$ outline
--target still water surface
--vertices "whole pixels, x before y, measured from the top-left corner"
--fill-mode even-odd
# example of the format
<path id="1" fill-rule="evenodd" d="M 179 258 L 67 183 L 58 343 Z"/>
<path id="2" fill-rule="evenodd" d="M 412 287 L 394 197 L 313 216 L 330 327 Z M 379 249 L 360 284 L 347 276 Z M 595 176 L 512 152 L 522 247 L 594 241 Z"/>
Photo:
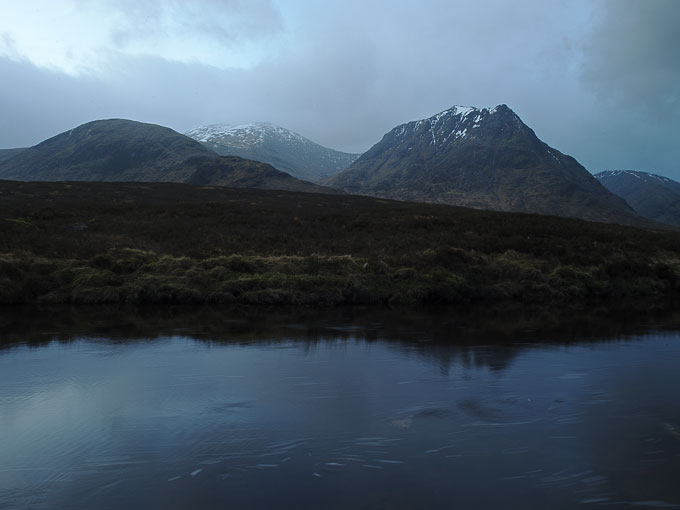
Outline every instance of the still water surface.
<path id="1" fill-rule="evenodd" d="M 398 316 L 374 321 L 344 317 L 313 321 L 278 317 L 274 329 L 259 329 L 260 339 L 247 332 L 253 318 L 225 318 L 226 335 L 207 334 L 195 323 L 187 329 L 174 325 L 157 335 L 122 332 L 116 326 L 74 329 L 62 336 L 43 323 L 41 331 L 3 329 L 6 340 L 0 352 L 0 508 L 73 509 L 204 508 L 648 508 L 680 506 L 680 332 L 641 327 L 630 333 L 594 337 L 578 332 L 556 342 L 540 342 L 541 331 L 471 337 L 463 325 L 450 323 L 445 336 L 437 326 L 448 319 L 430 315 L 411 318 L 394 333 Z"/>

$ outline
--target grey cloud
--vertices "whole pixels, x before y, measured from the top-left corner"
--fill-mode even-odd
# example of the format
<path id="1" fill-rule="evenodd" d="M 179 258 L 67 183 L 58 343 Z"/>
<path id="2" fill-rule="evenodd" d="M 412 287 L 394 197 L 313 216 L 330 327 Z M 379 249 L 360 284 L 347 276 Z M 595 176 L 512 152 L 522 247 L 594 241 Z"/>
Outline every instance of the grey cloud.
<path id="1" fill-rule="evenodd" d="M 593 32 L 584 45 L 584 56 L 581 77 L 583 84 L 595 93 L 597 98 L 597 112 L 583 124 L 590 130 L 592 159 L 598 163 L 599 169 L 612 168 L 632 168 L 664 174 L 680 179 L 680 108 L 680 3 L 675 0 L 608 0 L 600 3 L 599 20 Z"/>
<path id="2" fill-rule="evenodd" d="M 675 15 L 677 3 L 659 1 L 652 14 L 644 15 L 628 0 L 605 2 L 594 30 L 588 30 L 589 2 L 536 2 L 510 3 L 499 0 L 468 2 L 430 1 L 374 2 L 347 0 L 341 5 L 318 2 L 297 4 L 305 9 L 289 45 L 272 47 L 270 56 L 251 69 L 241 70 L 172 62 L 149 56 L 128 56 L 111 50 L 104 75 L 75 78 L 34 68 L 29 64 L 0 59 L 0 111 L 0 147 L 26 145 L 95 118 L 120 117 L 163 124 L 182 132 L 206 123 L 240 123 L 265 120 L 290 128 L 328 147 L 355 152 L 366 150 L 397 124 L 436 113 L 455 104 L 485 106 L 507 103 L 548 143 L 580 160 L 592 172 L 614 167 L 636 168 L 680 178 L 678 133 L 680 128 L 678 103 L 672 101 L 680 80 L 662 78 L 678 70 L 670 53 L 680 48 L 669 21 L 659 30 L 654 18 Z M 262 38 L 285 28 L 269 2 L 262 1 L 244 14 L 240 33 Z M 227 2 L 225 9 L 247 9 L 252 3 Z M 198 30 L 208 30 L 188 14 L 185 21 Z M 628 33 L 634 40 L 629 44 L 615 34 Z M 663 53 L 646 59 L 645 54 L 658 50 Z M 144 13 L 131 13 L 132 19 L 143 19 Z M 643 71 L 644 77 L 630 71 L 630 67 Z M 262 11 L 262 21 L 250 15 Z M 637 22 L 635 35 L 630 23 Z"/>
<path id="3" fill-rule="evenodd" d="M 224 75 L 217 69 L 206 66 L 177 64 L 150 57 L 139 57 L 132 59 L 123 59 L 108 77 L 75 77 L 39 68 L 27 62 L 18 62 L 0 58 L 0 111 L 0 147 L 5 148 L 32 145 L 58 133 L 94 119 L 119 117 L 160 124 L 179 129 L 199 123 L 213 110 L 221 110 L 219 97 L 224 85 Z"/>
<path id="4" fill-rule="evenodd" d="M 140 40 L 152 40 L 160 36 L 167 38 L 182 39 L 188 37 L 197 37 L 211 40 L 217 44 L 230 46 L 237 42 L 267 38 L 282 31 L 282 23 L 279 13 L 269 0 L 214 0 L 195 3 L 178 0 L 159 0 L 144 2 L 126 0 L 122 1 L 111 1 L 106 4 L 124 21 L 110 35 L 112 41 L 118 48 L 126 48 L 130 43 Z"/>
<path id="5" fill-rule="evenodd" d="M 41 69 L 25 61 L 15 61 L 0 57 L 0 112 L 0 148 L 7 148 L 33 145 L 49 137 L 95 118 L 112 117 L 115 110 L 116 98 L 110 87 L 97 79 L 85 77 L 77 78 L 57 72 Z"/>
<path id="6" fill-rule="evenodd" d="M 4 32 L 0 32 L 0 55 L 5 55 L 13 60 L 22 60 L 21 56 L 18 51 L 16 47 L 16 43 L 10 33 Z"/>
<path id="7" fill-rule="evenodd" d="M 597 90 L 603 100 L 630 106 L 643 106 L 658 115 L 666 115 L 680 104 L 680 60 L 677 55 L 680 50 L 680 3 L 676 0 L 609 0 L 603 4 L 602 19 L 592 38 L 586 45 L 586 57 L 583 70 L 583 78 Z"/>

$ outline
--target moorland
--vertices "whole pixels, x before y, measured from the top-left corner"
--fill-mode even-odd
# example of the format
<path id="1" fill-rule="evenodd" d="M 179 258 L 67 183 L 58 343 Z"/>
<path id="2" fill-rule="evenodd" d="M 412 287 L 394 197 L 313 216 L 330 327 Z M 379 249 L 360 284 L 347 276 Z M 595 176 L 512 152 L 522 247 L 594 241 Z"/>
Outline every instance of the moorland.
<path id="1" fill-rule="evenodd" d="M 402 202 L 368 197 L 162 183 L 64 182 L 30 182 L 0 181 L 0 304 L 41 303 L 215 303 L 334 306 L 348 304 L 452 304 L 461 305 L 517 303 L 574 307 L 633 301 L 637 307 L 658 306 L 680 295 L 680 232 L 639 228 L 542 215 L 486 211 L 442 205 Z"/>

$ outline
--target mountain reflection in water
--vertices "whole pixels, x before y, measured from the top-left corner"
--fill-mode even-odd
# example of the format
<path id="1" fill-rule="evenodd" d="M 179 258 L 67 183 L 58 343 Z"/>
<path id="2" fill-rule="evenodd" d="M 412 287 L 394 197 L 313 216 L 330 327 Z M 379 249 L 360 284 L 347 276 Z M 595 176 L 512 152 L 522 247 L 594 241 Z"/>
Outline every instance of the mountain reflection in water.
<path id="1" fill-rule="evenodd" d="M 680 338 L 677 316 L 604 312 L 558 317 L 544 311 L 394 311 L 373 308 L 320 311 L 293 309 L 148 308 L 131 310 L 95 307 L 87 308 L 5 309 L 0 319 L 0 508 L 454 508 L 672 507 L 680 504 L 680 411 L 677 401 Z"/>

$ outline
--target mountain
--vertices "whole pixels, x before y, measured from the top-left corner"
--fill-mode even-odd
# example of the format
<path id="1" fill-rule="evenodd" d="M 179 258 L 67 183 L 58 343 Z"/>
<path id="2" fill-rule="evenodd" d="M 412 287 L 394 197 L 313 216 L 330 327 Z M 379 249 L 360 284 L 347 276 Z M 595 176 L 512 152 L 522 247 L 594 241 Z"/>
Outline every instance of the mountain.
<path id="1" fill-rule="evenodd" d="M 265 164 L 236 157 L 225 158 L 217 155 L 194 140 L 165 127 L 121 119 L 110 119 L 90 122 L 58 135 L 0 162 L 0 178 L 27 181 L 133 181 L 156 182 L 191 182 L 196 184 L 262 188 L 317 192 L 329 191 L 324 188 L 296 179 Z"/>
<path id="2" fill-rule="evenodd" d="M 0 163 L 9 159 L 17 155 L 22 152 L 25 148 L 13 148 L 11 149 L 0 149 Z"/>
<path id="3" fill-rule="evenodd" d="M 333 194 L 338 194 L 337 190 L 317 185 L 303 180 L 297 179 L 289 174 L 281 171 L 268 164 L 250 160 L 235 156 L 210 156 L 195 156 L 187 159 L 181 165 L 184 170 L 190 171 L 190 175 L 181 182 L 188 184 L 206 186 L 220 186 L 240 188 L 253 188 Z"/>
<path id="4" fill-rule="evenodd" d="M 344 153 L 321 146 L 294 132 L 268 123 L 253 123 L 244 125 L 232 126 L 221 124 L 208 125 L 189 131 L 186 135 L 200 142 L 220 155 L 233 155 L 267 163 L 296 177 L 315 182 L 345 169 L 358 158 L 359 154 Z"/>
<path id="5" fill-rule="evenodd" d="M 680 183 L 665 177 L 645 172 L 628 170 L 602 171 L 594 176 L 609 190 L 625 199 L 628 204 L 641 216 L 672 225 L 680 226 Z"/>
<path id="6" fill-rule="evenodd" d="M 495 210 L 525 212 L 573 217 L 599 221 L 639 224 L 641 220 L 621 198 L 612 194 L 573 158 L 553 149 L 537 138 L 534 132 L 506 104 L 492 108 L 453 107 L 430 118 L 406 123 L 394 128 L 346 170 L 320 182 L 347 192 L 396 199 L 440 203 Z"/>

